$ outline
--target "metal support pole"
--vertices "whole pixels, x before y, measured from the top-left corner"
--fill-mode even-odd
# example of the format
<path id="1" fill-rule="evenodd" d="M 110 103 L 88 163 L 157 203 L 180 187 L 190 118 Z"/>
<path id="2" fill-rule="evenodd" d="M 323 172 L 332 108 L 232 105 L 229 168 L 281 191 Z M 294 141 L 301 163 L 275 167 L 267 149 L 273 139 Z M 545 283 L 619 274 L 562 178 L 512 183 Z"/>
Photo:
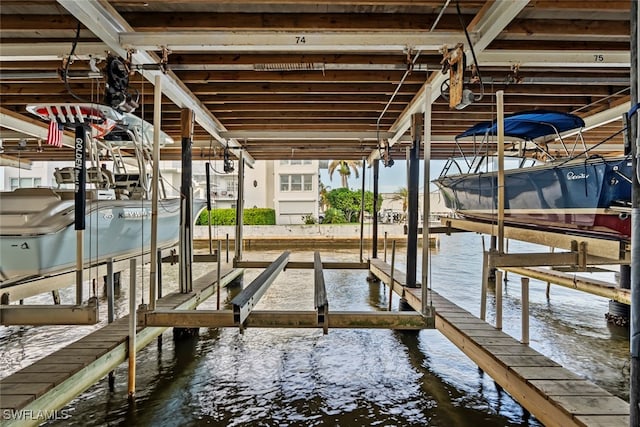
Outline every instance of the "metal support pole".
<path id="1" fill-rule="evenodd" d="M 230 234 L 226 233 L 226 263 L 229 263 L 229 252 L 230 244 L 229 235 Z"/>
<path id="2" fill-rule="evenodd" d="M 75 176 L 74 184 L 75 190 L 75 221 L 74 225 L 76 232 L 76 305 L 81 305 L 83 300 L 83 281 L 84 237 L 85 223 L 86 201 L 86 148 L 88 135 L 83 125 L 78 125 L 75 129 L 75 144 L 74 148 L 75 154 L 75 162 L 74 166 Z"/>
<path id="3" fill-rule="evenodd" d="M 238 163 L 238 187 L 236 209 L 236 223 L 235 248 L 235 253 L 234 260 L 238 261 L 242 260 L 243 224 L 244 189 L 244 161 L 243 152 L 240 151 Z"/>
<path id="4" fill-rule="evenodd" d="M 634 179 L 632 184 L 631 245 L 631 298 L 630 353 L 630 426 L 640 426 L 640 182 L 638 182 L 638 157 L 640 153 L 640 140 L 639 136 L 640 124 L 640 113 L 636 112 L 635 120 L 631 118 L 632 125 L 629 139 L 632 147 Z M 640 69 L 640 8 L 636 0 L 631 0 L 630 15 L 630 26 L 631 44 L 630 48 L 631 58 L 630 66 L 631 106 L 635 105 L 639 102 L 640 94 L 640 80 L 638 76 Z"/>
<path id="5" fill-rule="evenodd" d="M 521 288 L 522 310 L 522 344 L 529 344 L 530 341 L 529 332 L 529 278 L 525 277 L 521 277 Z"/>
<path id="6" fill-rule="evenodd" d="M 378 258 L 378 224 L 379 220 L 378 213 L 380 207 L 378 206 L 379 188 L 379 159 L 375 159 L 373 162 L 373 225 L 372 232 L 373 236 L 372 245 L 372 258 Z"/>
<path id="7" fill-rule="evenodd" d="M 392 299 L 394 284 L 395 257 L 396 247 L 396 242 L 394 239 L 392 242 L 391 266 L 390 275 L 389 292 L 388 307 L 388 311 L 391 311 L 392 305 Z"/>
<path id="8" fill-rule="evenodd" d="M 107 262 L 106 285 L 107 306 L 108 316 L 108 323 L 112 323 L 114 320 L 114 276 L 113 259 L 109 259 Z"/>
<path id="9" fill-rule="evenodd" d="M 130 259 L 130 265 L 129 269 L 130 273 L 129 294 L 129 319 L 128 362 L 128 398 L 130 402 L 135 401 L 135 395 L 136 361 L 136 327 L 137 323 L 136 318 L 136 287 L 135 282 L 136 274 L 136 267 L 137 261 L 135 257 Z"/>
<path id="10" fill-rule="evenodd" d="M 384 233 L 383 249 L 384 247 L 384 258 L 383 260 L 386 264 L 387 260 L 387 243 L 388 233 L 386 230 Z"/>
<path id="11" fill-rule="evenodd" d="M 114 274 L 113 269 L 113 260 L 109 259 L 107 262 L 107 268 L 106 287 L 107 301 L 108 323 L 112 323 L 114 320 L 114 283 L 113 278 Z M 114 371 L 110 371 L 108 375 L 108 382 L 110 391 L 115 391 L 115 378 Z"/>
<path id="12" fill-rule="evenodd" d="M 503 272 L 501 270 L 497 270 L 496 273 L 496 316 L 495 325 L 496 329 L 501 330 L 503 323 L 503 306 L 502 285 L 503 287 L 502 280 L 502 276 Z"/>
<path id="13" fill-rule="evenodd" d="M 430 196 L 430 171 L 431 149 L 431 85 L 426 85 L 425 89 L 424 122 L 423 174 L 423 209 L 422 260 L 422 290 L 421 294 L 422 310 L 422 314 L 426 316 L 429 310 L 428 289 L 429 265 L 429 256 L 430 252 L 429 239 Z"/>
<path id="14" fill-rule="evenodd" d="M 496 92 L 497 104 L 497 127 L 498 169 L 497 185 L 498 221 L 498 252 L 502 255 L 504 252 L 504 221 L 505 217 L 504 213 L 505 203 L 505 195 L 504 156 L 504 90 L 500 90 Z M 496 284 L 500 281 L 496 280 Z"/>
<path id="15" fill-rule="evenodd" d="M 192 110 L 186 109 L 181 110 L 181 123 L 182 145 L 181 161 L 182 165 L 181 188 L 182 204 L 181 215 L 180 254 L 180 291 L 185 294 L 192 291 L 192 217 L 192 140 L 194 121 L 194 115 Z"/>
<path id="16" fill-rule="evenodd" d="M 154 85 L 154 112 L 153 116 L 154 124 L 153 156 L 152 169 L 152 192 L 151 225 L 151 232 L 150 251 L 151 257 L 150 261 L 149 288 L 149 309 L 154 310 L 157 297 L 157 257 L 158 253 L 157 248 L 158 214 L 159 188 L 159 170 L 160 152 L 161 128 L 162 75 L 156 75 Z"/>
<path id="17" fill-rule="evenodd" d="M 406 287 L 417 287 L 417 282 L 416 278 L 417 270 L 418 201 L 419 181 L 419 162 L 420 142 L 422 137 L 423 121 L 423 114 L 416 113 L 412 117 L 412 128 L 411 128 L 413 144 L 409 152 L 408 182 L 407 197 L 408 201 L 407 218 L 407 238 Z"/>
<path id="18" fill-rule="evenodd" d="M 206 191 L 207 213 L 208 214 L 207 219 L 208 231 L 209 251 L 210 256 L 213 252 L 212 243 L 212 238 L 211 215 L 211 193 L 210 170 L 210 166 L 209 162 L 206 162 L 205 165 L 206 187 Z M 220 256 L 220 251 L 218 251 L 218 259 Z"/>
<path id="19" fill-rule="evenodd" d="M 480 316 L 479 316 L 481 320 L 486 320 L 486 308 L 487 292 L 489 276 L 490 269 L 489 266 L 489 252 L 483 250 L 483 260 L 482 279 L 480 309 Z"/>
<path id="20" fill-rule="evenodd" d="M 156 263 L 157 265 L 157 274 L 156 272 L 157 280 L 157 298 L 159 299 L 163 297 L 162 286 L 162 250 L 158 250 L 157 253 Z"/>
<path id="21" fill-rule="evenodd" d="M 366 175 L 365 172 L 364 167 L 366 160 L 364 157 L 362 160 L 362 180 L 361 193 L 360 216 L 360 243 L 359 247 L 360 251 L 360 259 L 361 264 L 363 261 L 364 237 L 364 225 L 365 193 L 365 179 Z"/>
<path id="22" fill-rule="evenodd" d="M 217 249 L 218 253 L 217 260 L 217 297 L 216 295 L 217 310 L 220 310 L 220 302 L 221 296 L 220 298 L 221 288 L 221 241 L 217 239 Z"/>

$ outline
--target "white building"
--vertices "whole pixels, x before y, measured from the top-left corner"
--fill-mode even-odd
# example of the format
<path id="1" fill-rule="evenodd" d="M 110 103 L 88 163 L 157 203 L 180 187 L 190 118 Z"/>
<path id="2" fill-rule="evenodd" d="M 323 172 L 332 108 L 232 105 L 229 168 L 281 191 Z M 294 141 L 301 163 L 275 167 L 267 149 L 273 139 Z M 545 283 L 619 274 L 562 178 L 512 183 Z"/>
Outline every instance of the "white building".
<path id="1" fill-rule="evenodd" d="M 319 213 L 319 166 L 317 160 L 281 160 L 274 165 L 274 176 L 277 181 L 274 194 L 274 204 L 277 224 L 303 224 L 306 218 L 310 217 L 317 221 Z"/>

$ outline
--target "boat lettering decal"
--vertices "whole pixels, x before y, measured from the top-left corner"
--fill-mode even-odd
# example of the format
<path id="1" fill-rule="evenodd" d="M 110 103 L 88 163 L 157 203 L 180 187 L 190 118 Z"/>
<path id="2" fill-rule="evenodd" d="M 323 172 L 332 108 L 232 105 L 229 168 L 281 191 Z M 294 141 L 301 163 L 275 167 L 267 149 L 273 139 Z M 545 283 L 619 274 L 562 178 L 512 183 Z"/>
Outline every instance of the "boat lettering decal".
<path id="1" fill-rule="evenodd" d="M 118 214 L 118 218 L 129 219 L 145 218 L 150 216 L 150 214 L 147 209 L 129 209 L 125 208 L 123 211 Z"/>
<path id="2" fill-rule="evenodd" d="M 82 170 L 83 162 L 84 142 L 82 138 L 75 138 L 75 152 L 74 175 L 74 190 L 76 193 L 79 191 L 81 183 L 80 180 L 80 174 Z"/>
<path id="3" fill-rule="evenodd" d="M 566 176 L 568 180 L 578 180 L 587 179 L 590 175 L 586 173 L 580 173 L 576 174 L 572 171 L 569 171 Z"/>

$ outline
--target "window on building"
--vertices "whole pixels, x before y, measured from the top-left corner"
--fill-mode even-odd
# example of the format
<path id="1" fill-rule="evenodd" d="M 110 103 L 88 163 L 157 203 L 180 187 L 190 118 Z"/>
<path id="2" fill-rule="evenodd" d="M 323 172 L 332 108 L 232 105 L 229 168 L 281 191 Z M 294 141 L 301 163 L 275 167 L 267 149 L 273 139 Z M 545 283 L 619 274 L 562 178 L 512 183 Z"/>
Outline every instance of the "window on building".
<path id="1" fill-rule="evenodd" d="M 10 178 L 10 189 L 13 190 L 17 188 L 24 188 L 37 187 L 42 185 L 42 181 L 40 177 L 29 177 L 25 178 Z"/>
<path id="2" fill-rule="evenodd" d="M 289 191 L 289 175 L 285 174 L 281 175 L 280 176 L 280 191 L 284 192 Z"/>
<path id="3" fill-rule="evenodd" d="M 279 164 L 282 165 L 310 165 L 312 164 L 312 160 L 311 160 L 305 159 L 307 160 L 280 160 Z"/>
<path id="4" fill-rule="evenodd" d="M 312 191 L 313 189 L 312 175 L 302 175 L 303 177 L 303 190 L 306 191 Z"/>
<path id="5" fill-rule="evenodd" d="M 313 191 L 313 175 L 309 174 L 281 174 L 280 177 L 280 192 L 299 191 Z"/>
<path id="6" fill-rule="evenodd" d="M 297 175 L 290 175 L 290 190 L 293 191 L 302 191 L 302 175 L 299 175 L 295 174 Z"/>

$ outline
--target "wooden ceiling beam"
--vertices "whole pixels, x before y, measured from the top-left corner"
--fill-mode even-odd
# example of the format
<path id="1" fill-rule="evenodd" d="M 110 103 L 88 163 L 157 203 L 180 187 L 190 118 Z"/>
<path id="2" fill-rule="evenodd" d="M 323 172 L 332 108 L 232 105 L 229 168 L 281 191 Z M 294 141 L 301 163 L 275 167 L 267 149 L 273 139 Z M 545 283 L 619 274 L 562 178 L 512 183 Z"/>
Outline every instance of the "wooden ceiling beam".
<path id="1" fill-rule="evenodd" d="M 403 78 L 405 71 L 358 71 L 354 70 L 336 71 L 325 71 L 320 70 L 290 71 L 175 71 L 176 75 L 186 84 L 202 83 L 237 82 L 246 82 L 261 83 L 265 82 L 310 83 L 373 83 L 377 82 L 398 84 Z M 405 78 L 405 83 L 423 83 L 427 77 L 426 72 L 414 72 Z"/>
<path id="2" fill-rule="evenodd" d="M 202 12 L 197 13 L 175 12 L 137 13 L 123 13 L 122 16 L 139 32 L 187 30 L 213 30 L 228 29 L 241 31 L 258 29 L 283 31 L 296 30 L 312 30 L 316 31 L 329 30 L 333 31 L 344 30 L 367 30 L 372 31 L 389 30 L 400 31 L 429 30 L 438 14 L 400 13 L 263 13 L 238 13 Z M 459 30 L 460 26 L 458 16 L 446 14 L 442 16 L 438 24 L 438 30 Z M 463 15 L 467 22 L 471 21 L 472 15 Z"/>
<path id="3" fill-rule="evenodd" d="M 602 41 L 604 40 L 622 42 L 630 40 L 630 27 L 629 21 L 576 20 L 570 19 L 541 20 L 531 19 L 520 19 L 516 18 L 510 23 L 498 37 L 500 39 L 518 40 L 522 39 L 543 41 L 546 40 L 556 40 L 558 39 L 568 41 L 574 40 L 585 41 Z"/>

